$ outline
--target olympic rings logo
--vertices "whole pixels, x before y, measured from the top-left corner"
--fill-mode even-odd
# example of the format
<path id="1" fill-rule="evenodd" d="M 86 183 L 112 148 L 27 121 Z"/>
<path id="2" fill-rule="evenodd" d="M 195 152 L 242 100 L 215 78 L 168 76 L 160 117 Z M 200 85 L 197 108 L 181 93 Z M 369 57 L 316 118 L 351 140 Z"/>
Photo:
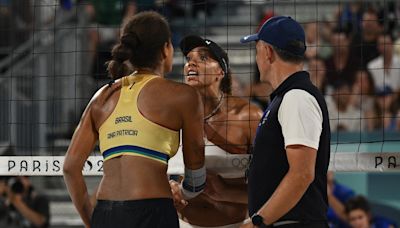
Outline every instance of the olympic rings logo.
<path id="1" fill-rule="evenodd" d="M 231 162 L 232 166 L 241 170 L 243 170 L 247 168 L 249 164 L 250 159 L 246 157 L 247 158 L 233 158 Z"/>

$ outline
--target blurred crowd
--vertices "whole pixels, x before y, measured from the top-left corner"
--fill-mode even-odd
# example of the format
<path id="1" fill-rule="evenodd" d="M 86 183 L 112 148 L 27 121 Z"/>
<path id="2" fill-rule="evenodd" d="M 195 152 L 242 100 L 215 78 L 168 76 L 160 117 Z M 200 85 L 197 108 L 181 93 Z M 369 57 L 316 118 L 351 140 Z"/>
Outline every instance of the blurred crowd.
<path id="1" fill-rule="evenodd" d="M 332 131 L 365 132 L 381 131 L 395 132 L 400 129 L 399 107 L 400 75 L 400 44 L 398 22 L 400 15 L 400 8 L 397 1 L 356 1 L 342 2 L 329 20 L 325 20 L 303 23 L 307 38 L 306 69 L 310 72 L 312 81 L 325 94 L 330 115 Z M 119 34 L 119 29 L 125 18 L 144 10 L 155 10 L 161 12 L 170 20 L 187 16 L 186 4 L 184 7 L 178 0 L 159 1 L 152 0 L 60 0 L 58 5 L 51 1 L 43 0 L 42 4 L 50 16 L 41 15 L 40 20 L 42 24 L 50 23 L 56 6 L 70 11 L 73 4 L 82 6 L 90 24 L 86 38 L 88 46 L 86 51 L 90 60 L 90 73 L 99 86 L 109 81 L 104 64 L 111 58 L 110 51 Z M 38 22 L 34 18 L 36 10 L 30 10 L 32 1 L 6 0 L 0 0 L 0 30 L 9 31 L 8 36 L 0 36 L 0 59 L 10 54 L 11 49 L 29 38 L 32 30 Z M 249 85 L 245 88 L 234 80 L 234 95 L 247 96 L 264 108 L 268 103 L 268 86 L 258 82 L 256 73 L 254 84 Z M 200 15 L 207 16 L 211 15 L 217 3 L 212 1 L 192 0 L 188 4 L 191 16 L 195 18 Z M 262 17 L 261 24 L 275 14 L 270 8 Z M 179 31 L 174 31 L 173 42 L 176 45 L 182 37 Z"/>
<path id="2" fill-rule="evenodd" d="M 362 132 L 371 132 L 378 131 L 395 132 L 400 129 L 399 107 L 400 77 L 400 39 L 398 39 L 398 29 L 399 7 L 396 1 L 377 2 L 367 3 L 360 0 L 342 4 L 334 13 L 332 20 L 304 23 L 307 38 L 306 67 L 315 85 L 325 94 L 330 115 L 332 131 Z M 97 25 L 90 34 L 91 52 L 94 56 L 93 73 L 95 80 L 109 80 L 103 64 L 110 58 L 109 51 L 116 38 L 118 26 L 123 22 L 123 18 L 142 10 L 152 9 L 162 12 L 169 18 L 176 18 L 184 15 L 183 10 L 174 0 L 160 5 L 157 1 L 124 1 L 120 0 L 110 1 L 88 1 L 87 11 Z M 240 85 L 233 85 L 235 95 L 248 96 L 265 109 L 268 102 L 266 91 L 271 91 L 268 86 L 256 81 L 245 89 Z M 213 4 L 203 1 L 198 1 L 192 0 L 192 14 L 195 18 L 201 10 L 206 16 L 212 13 Z M 263 17 L 260 24 L 275 14 L 270 9 Z M 124 7 L 110 11 L 111 6 L 117 2 L 123 3 Z M 179 42 L 177 37 L 175 43 Z"/>
<path id="3" fill-rule="evenodd" d="M 400 75 L 400 39 L 398 39 L 398 21 L 397 2 L 388 2 L 384 4 L 364 4 L 360 1 L 346 4 L 336 12 L 334 22 L 318 22 L 306 23 L 304 26 L 306 33 L 308 49 L 306 53 L 307 63 L 307 68 L 315 85 L 325 94 L 330 116 L 332 131 L 368 132 L 375 131 L 395 132 L 400 129 L 399 109 Z"/>
<path id="4" fill-rule="evenodd" d="M 330 116 L 331 131 L 360 132 L 371 132 L 376 131 L 395 132 L 400 129 L 399 107 L 400 77 L 400 44 L 398 22 L 400 15 L 399 4 L 395 1 L 375 2 L 367 3 L 363 1 L 353 1 L 348 3 L 344 3 L 334 12 L 333 19 L 303 23 L 306 34 L 306 68 L 310 73 L 311 81 L 324 93 Z M 255 101 L 265 107 L 267 100 L 261 101 L 263 95 L 260 86 L 264 92 L 267 86 L 256 83 L 253 87 L 251 95 Z M 261 24 L 275 13 L 269 9 L 263 16 Z"/>

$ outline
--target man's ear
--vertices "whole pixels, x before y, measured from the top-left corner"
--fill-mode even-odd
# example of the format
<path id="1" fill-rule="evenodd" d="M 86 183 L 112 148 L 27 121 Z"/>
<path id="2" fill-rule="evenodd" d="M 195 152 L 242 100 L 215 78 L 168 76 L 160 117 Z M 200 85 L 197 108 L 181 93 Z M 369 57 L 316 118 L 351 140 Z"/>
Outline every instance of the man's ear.
<path id="1" fill-rule="evenodd" d="M 276 59 L 276 54 L 271 45 L 265 45 L 267 56 L 268 61 L 271 63 L 273 63 Z"/>

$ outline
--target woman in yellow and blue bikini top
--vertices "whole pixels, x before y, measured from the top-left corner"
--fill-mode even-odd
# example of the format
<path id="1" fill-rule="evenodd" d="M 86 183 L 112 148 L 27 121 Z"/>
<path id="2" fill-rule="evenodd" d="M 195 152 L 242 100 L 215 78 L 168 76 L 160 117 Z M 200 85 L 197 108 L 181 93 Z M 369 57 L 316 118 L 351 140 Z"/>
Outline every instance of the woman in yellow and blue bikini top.
<path id="1" fill-rule="evenodd" d="M 193 198 L 203 191 L 205 183 L 203 128 L 203 111 L 199 94 L 188 85 L 167 80 L 163 76 L 172 70 L 173 48 L 171 42 L 171 35 L 167 21 L 156 12 L 143 12 L 132 17 L 123 27 L 120 40 L 114 47 L 112 51 L 113 58 L 108 64 L 109 71 L 115 81 L 101 88 L 90 101 L 73 136 L 65 158 L 64 167 L 64 178 L 72 200 L 86 227 L 179 227 L 177 215 L 173 200 L 176 195 L 183 196 L 187 199 Z M 85 161 L 96 144 L 99 139 L 100 150 L 104 159 L 104 174 L 97 192 L 97 203 L 95 208 L 91 205 L 84 179 L 81 172 Z M 181 130 L 185 165 L 185 177 L 179 192 L 172 192 L 166 174 L 168 161 L 176 152 L 179 145 L 179 130 Z"/>

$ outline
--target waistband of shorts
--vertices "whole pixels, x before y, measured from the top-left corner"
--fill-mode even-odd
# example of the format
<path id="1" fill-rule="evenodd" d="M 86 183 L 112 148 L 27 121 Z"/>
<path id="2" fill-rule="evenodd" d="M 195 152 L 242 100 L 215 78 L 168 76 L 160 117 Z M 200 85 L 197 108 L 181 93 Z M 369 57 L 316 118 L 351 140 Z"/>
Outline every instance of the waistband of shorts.
<path id="1" fill-rule="evenodd" d="M 323 220 L 319 221 L 309 221 L 291 220 L 281 220 L 283 221 L 279 221 L 265 227 L 283 227 L 287 225 L 291 225 L 298 224 L 307 225 L 307 224 L 311 225 L 326 224 L 327 224 L 327 221 Z"/>
<path id="2" fill-rule="evenodd" d="M 299 224 L 302 222 L 295 220 L 286 220 L 282 221 L 279 221 L 272 224 L 266 227 L 278 227 L 288 225 L 295 224 Z"/>
<path id="3" fill-rule="evenodd" d="M 180 218 L 179 221 L 180 227 L 183 228 L 237 228 L 241 226 L 239 225 L 242 225 L 244 221 L 238 223 L 226 225 L 219 226 L 205 227 L 201 226 L 193 225 L 185 221 Z"/>
<path id="4" fill-rule="evenodd" d="M 159 207 L 172 205 L 173 207 L 173 200 L 170 198 L 149 198 L 151 199 L 130 200 L 122 201 L 102 200 L 97 200 L 96 208 L 111 208 L 122 207 L 136 209 L 134 208 L 153 207 Z"/>

